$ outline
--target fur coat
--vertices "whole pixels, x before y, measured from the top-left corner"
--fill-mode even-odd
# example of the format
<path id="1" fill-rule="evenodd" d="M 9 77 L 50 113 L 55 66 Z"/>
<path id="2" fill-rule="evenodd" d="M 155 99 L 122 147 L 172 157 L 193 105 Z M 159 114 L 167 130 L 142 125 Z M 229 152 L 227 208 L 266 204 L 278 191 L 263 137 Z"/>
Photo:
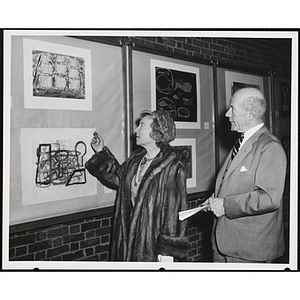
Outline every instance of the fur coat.
<path id="1" fill-rule="evenodd" d="M 146 153 L 145 149 L 141 148 L 136 150 L 121 166 L 108 148 L 104 147 L 102 151 L 93 155 L 91 159 L 85 164 L 88 171 L 105 185 L 110 188 L 117 190 L 113 229 L 111 241 L 111 246 L 110 259 L 114 261 L 129 261 L 152 262 L 158 260 L 158 254 L 164 255 L 173 256 L 175 261 L 181 260 L 187 256 L 188 244 L 188 240 L 186 234 L 186 221 L 180 222 L 178 218 L 179 211 L 187 209 L 186 192 L 186 177 L 184 167 L 171 146 L 165 145 L 151 163 L 144 176 L 139 186 L 135 200 L 135 205 L 133 206 L 131 198 L 131 184 L 140 162 Z"/>

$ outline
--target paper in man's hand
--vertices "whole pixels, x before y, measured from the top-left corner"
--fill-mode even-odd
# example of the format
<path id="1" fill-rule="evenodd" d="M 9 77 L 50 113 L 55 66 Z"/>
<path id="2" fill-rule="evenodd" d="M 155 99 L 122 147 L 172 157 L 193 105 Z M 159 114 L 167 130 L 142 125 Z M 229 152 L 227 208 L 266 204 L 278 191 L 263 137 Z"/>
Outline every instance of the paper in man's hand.
<path id="1" fill-rule="evenodd" d="M 206 205 L 201 205 L 198 207 L 192 209 L 181 211 L 179 213 L 179 220 L 182 221 L 188 218 L 204 209 L 208 207 L 210 205 L 208 204 Z"/>

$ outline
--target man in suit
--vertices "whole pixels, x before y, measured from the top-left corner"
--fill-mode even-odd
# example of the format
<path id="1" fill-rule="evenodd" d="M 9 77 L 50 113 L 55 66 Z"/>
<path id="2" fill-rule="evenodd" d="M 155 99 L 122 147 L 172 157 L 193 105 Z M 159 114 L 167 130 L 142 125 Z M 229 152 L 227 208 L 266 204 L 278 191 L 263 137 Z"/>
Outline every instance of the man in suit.
<path id="1" fill-rule="evenodd" d="M 286 156 L 279 140 L 264 126 L 263 119 L 266 109 L 266 101 L 263 95 L 257 88 L 244 88 L 235 92 L 231 99 L 229 108 L 225 115 L 231 123 L 231 130 L 241 133 L 244 137 L 238 151 L 234 145 L 220 170 L 216 180 L 215 194 L 208 199 L 209 209 L 216 215 L 212 235 L 213 259 L 216 262 L 239 262 L 243 263 L 252 262 L 271 262 L 283 255 L 284 250 L 282 200 L 286 171 Z"/>

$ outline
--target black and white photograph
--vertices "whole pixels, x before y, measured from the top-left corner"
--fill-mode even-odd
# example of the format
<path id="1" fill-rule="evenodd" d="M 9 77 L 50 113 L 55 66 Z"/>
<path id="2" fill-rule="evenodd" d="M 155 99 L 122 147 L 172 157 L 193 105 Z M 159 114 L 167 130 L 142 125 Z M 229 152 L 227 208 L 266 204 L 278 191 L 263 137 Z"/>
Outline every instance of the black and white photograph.
<path id="1" fill-rule="evenodd" d="M 298 182 L 297 178 L 298 114 L 298 32 L 293 30 L 279 31 L 258 31 L 179 30 L 88 30 L 4 29 L 3 175 L 2 269 L 9 271 L 52 270 L 67 271 L 275 271 L 298 270 Z"/>

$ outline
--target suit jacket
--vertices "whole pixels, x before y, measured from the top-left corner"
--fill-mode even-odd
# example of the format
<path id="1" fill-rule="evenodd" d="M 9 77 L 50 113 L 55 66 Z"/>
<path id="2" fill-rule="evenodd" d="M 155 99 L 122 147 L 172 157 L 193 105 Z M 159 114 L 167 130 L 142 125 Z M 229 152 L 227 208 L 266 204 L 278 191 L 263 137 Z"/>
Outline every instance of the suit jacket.
<path id="1" fill-rule="evenodd" d="M 158 261 L 158 254 L 173 256 L 177 260 L 181 260 L 187 257 L 188 249 L 188 238 L 186 234 L 187 221 L 180 222 L 178 216 L 179 211 L 187 209 L 186 188 L 186 177 L 184 167 L 182 163 L 178 158 L 174 150 L 169 145 L 165 145 L 154 159 L 144 175 L 137 192 L 135 199 L 135 205 L 132 204 L 131 186 L 133 178 L 141 161 L 147 151 L 142 148 L 137 149 L 121 166 L 108 148 L 104 147 L 102 151 L 96 154 L 85 164 L 88 171 L 105 185 L 109 187 L 117 190 L 113 229 L 111 240 L 111 244 L 110 259 L 116 261 Z"/>
<path id="2" fill-rule="evenodd" d="M 217 176 L 215 193 L 216 197 L 224 198 L 224 203 L 225 215 L 216 220 L 212 238 L 213 243 L 222 254 L 233 257 L 256 261 L 265 261 L 272 260 L 282 255 L 284 250 L 282 200 L 286 171 L 286 156 L 281 144 L 277 138 L 271 134 L 267 128 L 263 126 L 248 140 L 245 143 L 231 163 L 231 151 L 227 157 Z"/>

